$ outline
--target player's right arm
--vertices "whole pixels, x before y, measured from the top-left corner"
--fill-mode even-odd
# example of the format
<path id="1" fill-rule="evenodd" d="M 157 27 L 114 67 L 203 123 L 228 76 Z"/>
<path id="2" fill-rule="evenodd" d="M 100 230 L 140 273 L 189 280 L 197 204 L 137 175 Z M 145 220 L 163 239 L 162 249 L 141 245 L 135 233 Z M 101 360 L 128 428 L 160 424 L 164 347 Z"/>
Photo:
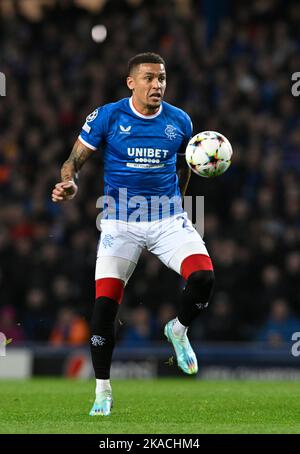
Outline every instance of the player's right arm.
<path id="1" fill-rule="evenodd" d="M 193 128 L 192 122 L 189 116 L 185 113 L 186 119 L 186 133 L 180 148 L 177 155 L 177 160 L 176 169 L 178 177 L 178 181 L 181 194 L 182 198 L 183 198 L 187 189 L 188 185 L 191 175 L 191 170 L 188 166 L 185 158 L 186 148 L 189 141 L 192 136 L 192 132 Z"/>
<path id="2" fill-rule="evenodd" d="M 61 182 L 57 183 L 54 188 L 52 192 L 52 202 L 59 202 L 73 199 L 78 191 L 78 188 L 74 180 L 75 175 L 79 172 L 83 165 L 87 160 L 93 153 L 93 150 L 84 145 L 78 138 L 74 145 L 71 153 L 69 157 L 62 166 L 61 171 Z"/>

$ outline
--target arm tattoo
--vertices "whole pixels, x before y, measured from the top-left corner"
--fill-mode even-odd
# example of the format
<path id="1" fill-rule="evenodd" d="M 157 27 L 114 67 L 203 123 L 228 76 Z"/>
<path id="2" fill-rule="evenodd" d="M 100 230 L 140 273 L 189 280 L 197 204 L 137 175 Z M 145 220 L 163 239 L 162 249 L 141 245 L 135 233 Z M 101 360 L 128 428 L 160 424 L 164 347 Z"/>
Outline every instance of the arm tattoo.
<path id="1" fill-rule="evenodd" d="M 93 150 L 89 149 L 78 140 L 77 140 L 68 159 L 64 163 L 61 169 L 61 177 L 62 181 L 69 181 L 73 179 L 75 174 L 80 170 L 83 165 L 93 152 Z"/>

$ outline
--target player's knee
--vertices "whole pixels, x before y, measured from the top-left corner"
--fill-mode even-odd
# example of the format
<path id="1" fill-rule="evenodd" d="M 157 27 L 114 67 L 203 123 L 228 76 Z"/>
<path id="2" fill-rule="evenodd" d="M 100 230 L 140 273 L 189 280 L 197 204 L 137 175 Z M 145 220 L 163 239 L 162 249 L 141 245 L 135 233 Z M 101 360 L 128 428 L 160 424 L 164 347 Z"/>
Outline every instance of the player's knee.
<path id="1" fill-rule="evenodd" d="M 114 331 L 114 325 L 119 306 L 122 300 L 124 289 L 124 282 L 119 279 L 113 278 L 104 278 L 96 280 L 96 298 L 91 321 L 91 330 L 93 336 L 97 335 L 113 337 Z"/>
<path id="2" fill-rule="evenodd" d="M 191 275 L 197 272 L 204 271 L 213 271 L 213 267 L 211 259 L 208 255 L 202 254 L 192 254 L 184 259 L 181 264 L 181 268 L 180 270 L 182 277 L 186 280 L 188 280 Z"/>
<path id="3" fill-rule="evenodd" d="M 210 297 L 214 286 L 215 279 L 214 272 L 210 270 L 200 270 L 192 273 L 189 277 L 187 281 L 187 285 L 195 298 L 199 299 L 204 302 L 209 302 Z"/>
<path id="4" fill-rule="evenodd" d="M 101 297 L 105 297 L 117 302 L 119 304 L 121 304 L 124 292 L 124 283 L 121 279 L 108 277 L 108 278 L 97 279 L 95 283 L 96 287 L 96 299 Z"/>

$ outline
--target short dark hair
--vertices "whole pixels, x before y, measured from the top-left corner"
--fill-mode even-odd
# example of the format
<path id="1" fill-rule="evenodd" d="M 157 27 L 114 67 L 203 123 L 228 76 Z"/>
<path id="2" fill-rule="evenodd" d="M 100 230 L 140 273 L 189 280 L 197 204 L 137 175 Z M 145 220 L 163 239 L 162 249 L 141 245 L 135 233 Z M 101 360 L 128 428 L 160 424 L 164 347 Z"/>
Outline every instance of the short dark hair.
<path id="1" fill-rule="evenodd" d="M 152 63 L 163 64 L 165 68 L 165 62 L 163 58 L 158 54 L 151 52 L 147 52 L 143 53 L 137 54 L 128 61 L 128 74 L 132 73 L 133 68 L 140 64 L 145 63 Z"/>

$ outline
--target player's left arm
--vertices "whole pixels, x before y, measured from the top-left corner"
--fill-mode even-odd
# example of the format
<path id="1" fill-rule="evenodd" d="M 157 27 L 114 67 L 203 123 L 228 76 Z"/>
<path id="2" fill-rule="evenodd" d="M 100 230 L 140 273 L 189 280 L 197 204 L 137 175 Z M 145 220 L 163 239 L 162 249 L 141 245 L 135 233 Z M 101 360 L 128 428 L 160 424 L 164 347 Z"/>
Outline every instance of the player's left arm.
<path id="1" fill-rule="evenodd" d="M 186 162 L 185 155 L 185 148 L 182 153 L 178 153 L 177 158 L 177 169 L 176 169 L 178 177 L 179 186 L 182 197 L 184 197 L 186 191 L 188 186 L 189 180 L 191 175 L 191 171 Z"/>

